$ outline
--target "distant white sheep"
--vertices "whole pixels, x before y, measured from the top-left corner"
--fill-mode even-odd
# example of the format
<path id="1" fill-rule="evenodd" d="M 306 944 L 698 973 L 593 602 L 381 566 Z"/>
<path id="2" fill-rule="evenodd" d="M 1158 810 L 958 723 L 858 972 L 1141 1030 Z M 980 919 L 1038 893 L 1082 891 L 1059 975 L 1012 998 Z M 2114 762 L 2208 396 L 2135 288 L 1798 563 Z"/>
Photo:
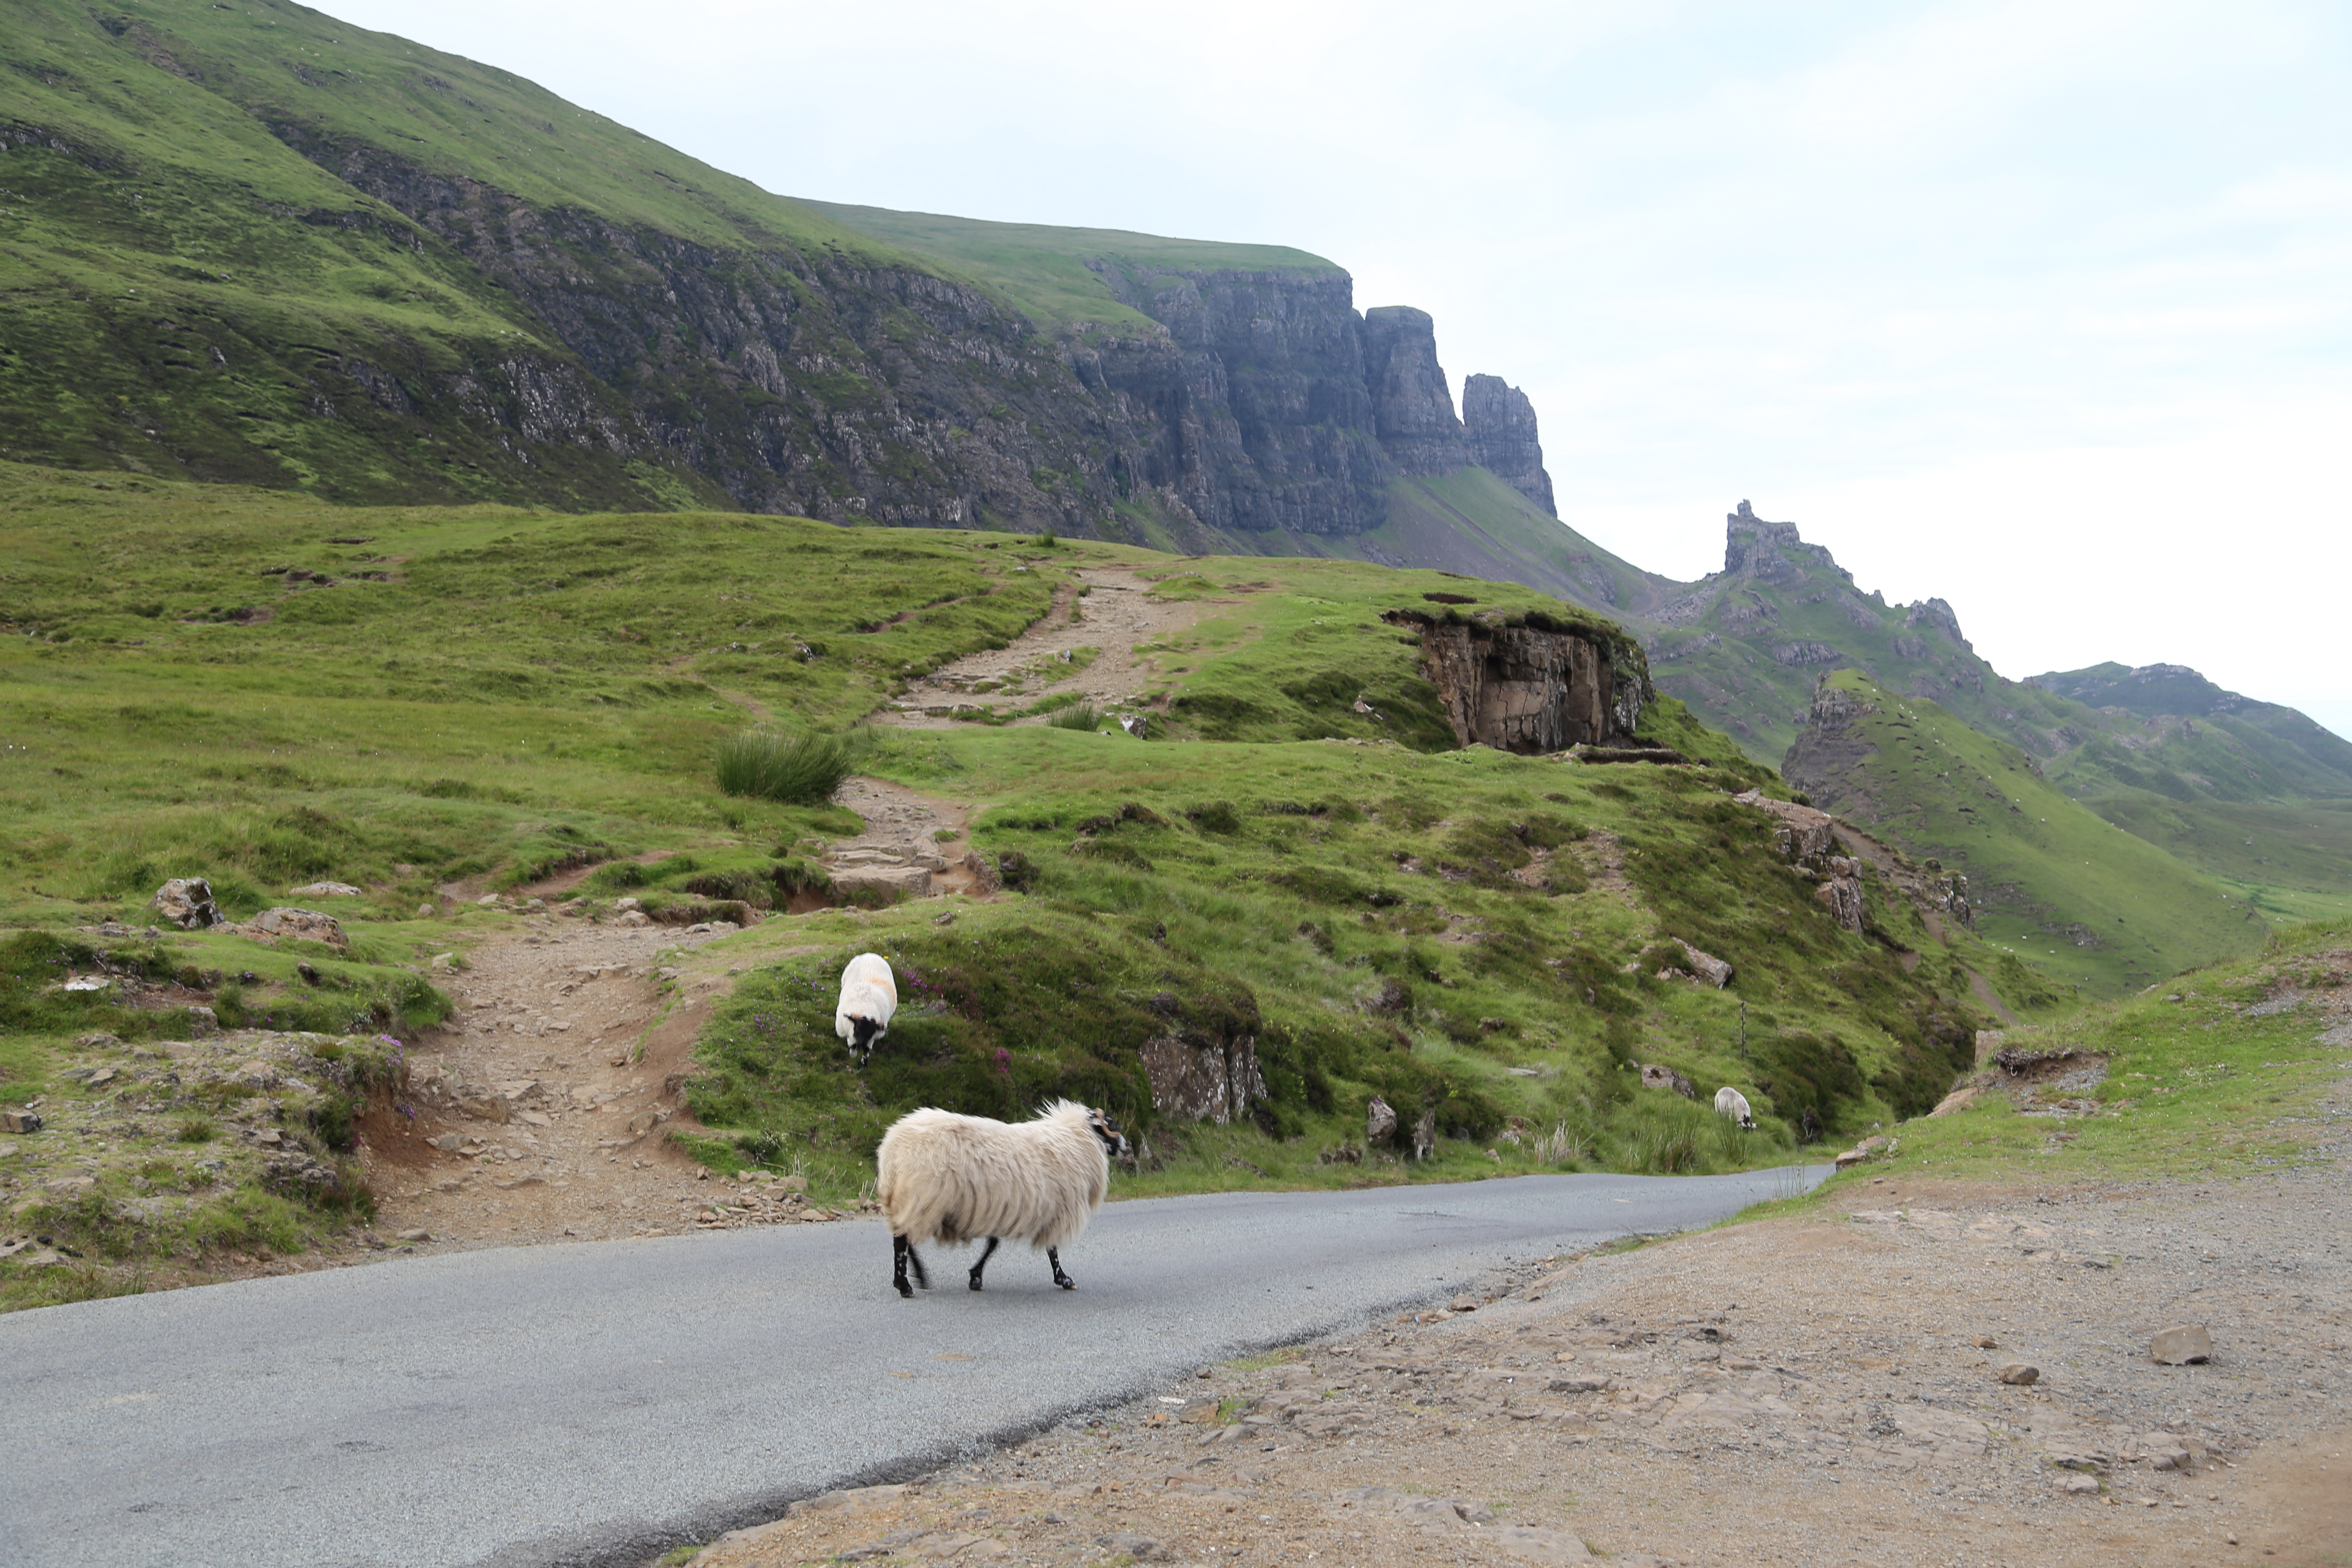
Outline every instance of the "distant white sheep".
<path id="1" fill-rule="evenodd" d="M 843 972 L 835 1017 L 835 1031 L 862 1066 L 870 1057 L 875 1045 L 886 1033 L 898 1003 L 893 973 L 887 962 L 877 953 L 865 952 L 852 959 Z"/>
<path id="2" fill-rule="evenodd" d="M 1109 1156 L 1128 1153 L 1128 1141 L 1106 1113 L 1064 1099 L 1047 1106 L 1034 1121 L 1015 1124 L 928 1108 L 910 1112 L 887 1130 L 879 1146 L 877 1193 L 894 1238 L 894 1286 L 903 1297 L 912 1297 L 908 1268 L 927 1290 L 930 1282 L 914 1244 L 938 1240 L 952 1246 L 985 1237 L 986 1247 L 968 1275 L 971 1290 L 982 1289 L 982 1270 L 1003 1237 L 1024 1241 L 1045 1251 L 1055 1284 L 1067 1290 L 1076 1287 L 1059 1264 L 1058 1247 L 1077 1237 L 1107 1196 Z"/>
<path id="3" fill-rule="evenodd" d="M 1755 1130 L 1755 1125 L 1748 1102 L 1739 1091 L 1728 1085 L 1719 1089 L 1714 1102 L 1714 1109 L 1717 1113 L 1731 1118 L 1744 1130 Z"/>

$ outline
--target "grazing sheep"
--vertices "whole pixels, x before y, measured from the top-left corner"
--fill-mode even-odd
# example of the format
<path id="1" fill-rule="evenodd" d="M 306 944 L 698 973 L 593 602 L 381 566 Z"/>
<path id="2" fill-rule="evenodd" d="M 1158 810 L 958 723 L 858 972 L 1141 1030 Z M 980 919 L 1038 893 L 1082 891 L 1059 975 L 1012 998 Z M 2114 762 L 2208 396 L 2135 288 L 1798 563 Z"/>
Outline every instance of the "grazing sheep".
<path id="1" fill-rule="evenodd" d="M 1714 1109 L 1718 1113 L 1733 1119 L 1742 1130 L 1755 1130 L 1755 1125 L 1748 1102 L 1739 1091 L 1728 1086 L 1719 1088 L 1714 1102 Z"/>
<path id="2" fill-rule="evenodd" d="M 1057 1247 L 1077 1237 L 1107 1195 L 1109 1155 L 1127 1156 L 1128 1141 L 1106 1113 L 1064 1099 L 1052 1103 L 1034 1121 L 1015 1124 L 928 1108 L 910 1112 L 887 1130 L 878 1149 L 877 1194 L 894 1237 L 894 1288 L 909 1298 L 908 1267 L 926 1289 L 929 1276 L 913 1244 L 939 1240 L 952 1246 L 984 1237 L 987 1245 L 968 1275 L 971 1290 L 982 1289 L 982 1270 L 1003 1237 L 1024 1240 L 1046 1252 L 1055 1282 L 1066 1290 L 1076 1287 L 1059 1264 Z"/>
<path id="3" fill-rule="evenodd" d="M 835 1031 L 862 1066 L 870 1057 L 875 1044 L 886 1034 L 898 1001 L 890 964 L 878 954 L 866 952 L 852 959 L 843 972 L 835 1017 Z"/>

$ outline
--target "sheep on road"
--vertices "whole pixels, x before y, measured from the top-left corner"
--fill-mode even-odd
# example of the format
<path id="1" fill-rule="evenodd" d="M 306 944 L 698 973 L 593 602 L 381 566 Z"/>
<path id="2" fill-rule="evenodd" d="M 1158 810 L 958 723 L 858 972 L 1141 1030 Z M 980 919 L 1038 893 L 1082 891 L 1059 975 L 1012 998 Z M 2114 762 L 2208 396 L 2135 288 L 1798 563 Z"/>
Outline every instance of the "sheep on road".
<path id="1" fill-rule="evenodd" d="M 984 1237 L 987 1246 L 969 1273 L 969 1289 L 982 1290 L 983 1268 L 1003 1238 L 1024 1240 L 1045 1251 L 1055 1283 L 1066 1290 L 1076 1287 L 1059 1264 L 1058 1247 L 1077 1237 L 1107 1196 L 1109 1156 L 1128 1153 L 1128 1141 L 1106 1113 L 1064 1099 L 1047 1106 L 1034 1121 L 1015 1124 L 928 1108 L 910 1112 L 887 1130 L 878 1149 L 877 1194 L 894 1237 L 894 1286 L 903 1297 L 912 1297 L 908 1269 L 926 1289 L 929 1279 L 914 1245 L 938 1240 L 952 1246 Z"/>

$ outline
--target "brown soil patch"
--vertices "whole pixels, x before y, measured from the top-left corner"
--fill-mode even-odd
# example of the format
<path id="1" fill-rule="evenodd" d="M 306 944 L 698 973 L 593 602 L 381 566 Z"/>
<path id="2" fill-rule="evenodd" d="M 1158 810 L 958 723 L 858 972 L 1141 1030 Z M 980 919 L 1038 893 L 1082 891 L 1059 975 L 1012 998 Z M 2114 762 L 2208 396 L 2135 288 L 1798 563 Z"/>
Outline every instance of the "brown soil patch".
<path id="1" fill-rule="evenodd" d="M 1185 631 L 1232 600 L 1166 600 L 1148 593 L 1152 584 L 1138 575 L 1136 567 L 1115 564 L 1080 568 L 1074 575 L 1091 591 L 1081 600 L 1067 585 L 1057 589 L 1052 610 L 1005 648 L 970 655 L 910 685 L 893 708 L 876 716 L 876 722 L 911 728 L 947 728 L 958 721 L 924 710 L 961 705 L 992 711 L 1027 707 L 1048 695 L 1071 694 L 1101 705 L 1139 698 L 1163 679 L 1153 655 L 1136 653 L 1137 646 Z M 1060 673 L 1059 655 L 1090 646 L 1098 652 L 1083 670 Z M 1018 678 L 1018 691 L 974 691 L 973 686 Z"/>
<path id="2" fill-rule="evenodd" d="M 1622 1253 L 1513 1264 L 1453 1310 L 1423 1312 L 1304 1348 L 1283 1365 L 1218 1367 L 912 1486 L 833 1494 L 705 1551 L 700 1568 L 772 1568 L 834 1558 L 996 1557 L 1037 1563 L 1147 1561 L 1370 1564 L 1545 1563 L 1703 1563 L 2139 1565 L 2341 1563 L 2352 1541 L 2340 1401 L 2352 1388 L 2345 1354 L 2352 1298 L 2352 1216 L 2332 1170 L 2251 1181 L 2052 1194 L 2000 1186 L 1884 1181 L 1847 1189 L 1826 1215 L 1730 1226 Z M 2210 1365 L 2157 1367 L 2147 1355 L 2153 1330 L 2180 1320 L 2210 1324 L 2218 1352 Z M 2031 1386 L 2000 1383 L 1997 1368 L 2019 1359 L 2042 1371 Z"/>

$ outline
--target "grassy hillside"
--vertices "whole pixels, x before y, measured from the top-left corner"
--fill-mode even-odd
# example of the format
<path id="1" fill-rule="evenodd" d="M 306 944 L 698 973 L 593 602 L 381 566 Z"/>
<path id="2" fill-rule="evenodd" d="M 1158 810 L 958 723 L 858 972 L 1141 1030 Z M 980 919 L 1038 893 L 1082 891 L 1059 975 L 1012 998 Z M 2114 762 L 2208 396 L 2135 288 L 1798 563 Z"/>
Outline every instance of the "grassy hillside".
<path id="1" fill-rule="evenodd" d="M 2347 1067 L 2342 1011 L 2327 1004 L 2352 969 L 2352 923 L 2340 919 L 2297 925 L 2276 932 L 2260 952 L 2171 976 L 2157 986 L 2041 1025 L 2008 1030 L 2003 1044 L 2027 1052 L 2084 1052 L 2074 1079 L 2006 1089 L 1999 1071 L 1981 1072 L 1970 1083 L 1985 1086 L 1971 1101 L 1946 1115 L 1907 1122 L 1895 1131 L 1895 1143 L 1854 1176 L 1933 1176 L 1963 1181 L 2130 1182 L 2159 1177 L 2230 1178 L 2294 1167 L 2314 1158 L 2339 1113 L 2327 1104 Z"/>
<path id="2" fill-rule="evenodd" d="M 0 491 L 9 636 L 0 639 L 0 920 L 36 932 L 131 919 L 164 876 L 205 874 L 237 916 L 324 876 L 367 889 L 347 905 L 350 1006 L 503 917 L 437 897 L 449 880 L 510 886 L 556 868 L 668 848 L 757 889 L 804 839 L 854 830 L 844 813 L 735 801 L 712 786 L 711 745 L 754 719 L 834 728 L 883 704 L 902 675 L 1015 634 L 1080 562 L 1144 563 L 1160 592 L 1203 602 L 1196 643 L 1160 648 L 1159 740 L 1021 725 L 882 738 L 873 770 L 986 804 L 972 836 L 1026 890 L 940 927 L 930 907 L 772 918 L 736 941 L 821 949 L 748 983 L 696 1103 L 753 1146 L 837 1114 L 818 1153 L 855 1161 L 870 1116 L 917 1092 L 985 1108 L 1058 1083 L 1118 1100 L 1186 1182 L 1212 1172 L 1334 1181 L 1407 1173 L 1360 1145 L 1365 1097 L 1439 1111 L 1448 1173 L 1517 1160 L 1679 1170 L 1780 1158 L 1804 1110 L 1841 1133 L 1932 1102 L 1967 1052 L 1969 969 L 2000 977 L 2000 954 L 1962 935 L 1939 943 L 1895 900 L 1870 937 L 1839 930 L 1770 851 L 1770 821 L 1729 799 L 1758 770 L 1580 766 L 1487 752 L 1416 751 L 1417 653 L 1376 615 L 1464 580 L 1340 562 L 1154 558 L 1137 551 L 970 533 L 861 531 L 737 514 L 618 520 L 497 510 L 332 509 L 278 494 L 14 468 Z M 1255 1037 L 1274 1098 L 1255 1121 L 1220 1131 L 1171 1125 L 1140 1102 L 1131 1051 L 1173 1021 L 1202 1037 Z M 866 1090 L 841 1069 L 811 976 L 847 944 L 881 945 L 922 979 L 891 1069 Z M 1636 1058 L 1746 1089 L 1767 1122 L 1762 1139 L 1730 1140 L 1703 1107 L 1633 1086 Z M 5 1068 L 19 1094 L 52 1085 L 93 1016 L 47 1014 L 11 1035 Z M 327 1001 L 257 963 L 235 1004 L 258 1018 Z M 240 963 L 236 938 L 155 958 L 201 994 Z M 1657 975 L 1678 962 L 1684 939 L 1739 966 L 1727 992 Z M 1652 718 L 1662 738 L 1724 752 L 1668 700 Z M 1469 584 L 1488 607 L 1541 603 L 1524 588 Z M 1384 721 L 1353 712 L 1360 689 L 1397 710 Z"/>
<path id="3" fill-rule="evenodd" d="M 272 0 L 236 8 L 134 0 L 100 18 L 61 0 L 13 0 L 0 48 L 0 137 L 7 211 L 0 219 L 0 290 L 9 324 L 0 338 L 0 457 L 275 484 L 310 484 L 348 499 L 537 497 L 580 506 L 716 500 L 719 494 L 658 454 L 616 454 L 605 441 L 546 455 L 553 473 L 519 473 L 499 437 L 518 416 L 509 406 L 417 407 L 424 388 L 530 358 L 610 419 L 622 416 L 557 336 L 428 227 L 359 191 L 285 139 L 391 148 L 459 199 L 488 190 L 542 207 L 580 206 L 713 245 L 784 245 L 834 251 L 862 265 L 923 265 L 496 69 Z"/>
<path id="4" fill-rule="evenodd" d="M 1159 321 L 1120 300 L 1100 268 L 1117 268 L 1126 288 L 1149 293 L 1160 275 L 1220 271 L 1328 274 L 1341 270 L 1331 261 L 1287 247 L 1181 239 L 1123 231 L 999 222 L 821 202 L 802 202 L 800 206 L 896 248 L 930 259 L 994 288 L 1034 321 L 1052 331 L 1106 324 L 1160 331 Z"/>
<path id="5" fill-rule="evenodd" d="M 1845 722 L 1811 727 L 1792 748 L 1782 771 L 1825 809 L 1854 814 L 1920 857 L 1934 857 L 1968 874 L 1985 939 L 2011 948 L 2046 973 L 2098 996 L 2136 989 L 2185 967 L 2259 949 L 2267 927 L 2247 902 L 2153 845 L 2106 822 L 2049 782 L 2024 752 L 1977 732 L 1935 704 L 1887 689 L 1854 670 L 1830 675 L 1826 689 L 1849 699 Z"/>
<path id="6" fill-rule="evenodd" d="M 1236 542 L 1246 548 L 1273 554 L 1325 555 L 1391 565 L 1418 567 L 1514 583 L 1609 616 L 1636 615 L 1681 585 L 1657 577 L 1596 546 L 1483 468 L 1466 467 L 1447 477 L 1400 479 L 1390 482 L 1386 516 L 1379 528 L 1353 535 L 1244 535 Z"/>

